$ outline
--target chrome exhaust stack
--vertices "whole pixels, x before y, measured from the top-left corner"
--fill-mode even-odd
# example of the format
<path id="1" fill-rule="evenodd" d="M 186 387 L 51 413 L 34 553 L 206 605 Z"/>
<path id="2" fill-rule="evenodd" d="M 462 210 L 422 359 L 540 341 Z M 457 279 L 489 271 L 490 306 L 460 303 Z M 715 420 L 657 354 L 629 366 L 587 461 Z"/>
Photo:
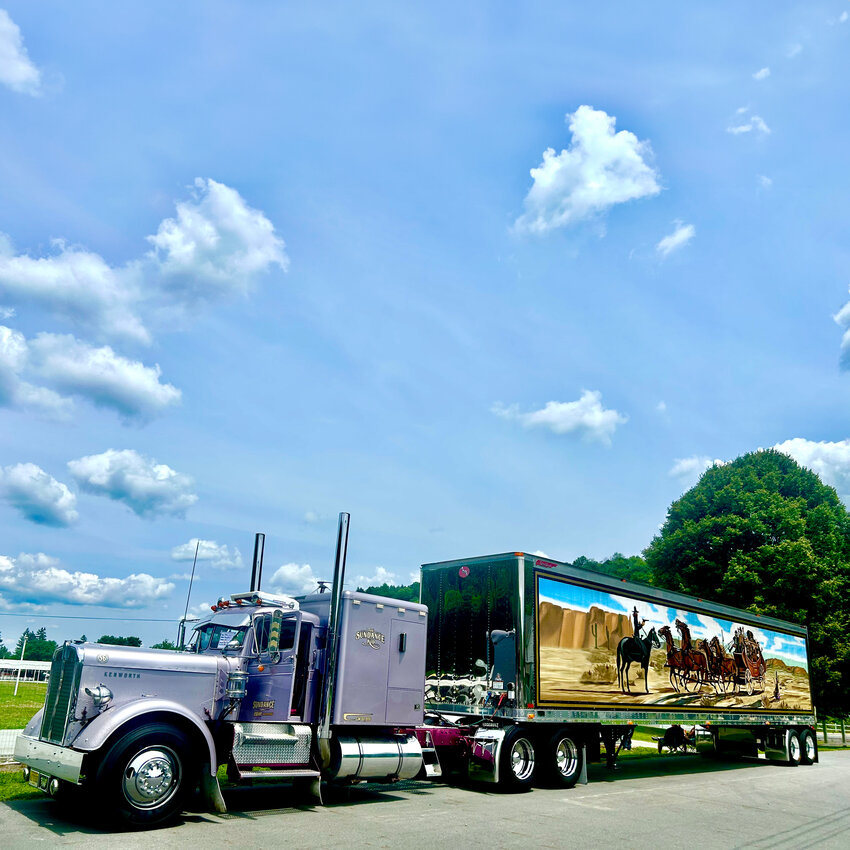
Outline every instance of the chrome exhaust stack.
<path id="1" fill-rule="evenodd" d="M 255 541 L 251 579 L 250 592 L 259 591 L 261 586 L 265 536 L 262 532 L 255 535 Z"/>
<path id="2" fill-rule="evenodd" d="M 331 755 L 329 743 L 331 735 L 330 730 L 337 674 L 338 636 L 347 549 L 350 514 L 341 511 L 339 519 L 334 571 L 330 605 L 324 682 L 322 693 L 318 742 L 323 763 L 327 767 L 331 761 Z"/>

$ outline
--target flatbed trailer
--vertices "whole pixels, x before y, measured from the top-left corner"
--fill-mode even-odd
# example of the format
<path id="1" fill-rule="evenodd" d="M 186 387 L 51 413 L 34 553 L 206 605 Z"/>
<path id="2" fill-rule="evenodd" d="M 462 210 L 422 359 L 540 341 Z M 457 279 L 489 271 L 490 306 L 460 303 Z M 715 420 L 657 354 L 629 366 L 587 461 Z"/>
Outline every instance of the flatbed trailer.
<path id="1" fill-rule="evenodd" d="M 757 756 L 793 764 L 817 762 L 816 719 L 810 691 L 807 630 L 801 626 L 634 582 L 619 579 L 522 552 L 422 564 L 420 600 L 429 608 L 426 662 L 426 709 L 432 717 L 449 719 L 474 733 L 468 764 L 476 778 L 522 787 L 542 778 L 568 787 L 583 779 L 587 760 L 600 760 L 603 746 L 610 767 L 637 724 L 686 727 L 702 752 Z"/>

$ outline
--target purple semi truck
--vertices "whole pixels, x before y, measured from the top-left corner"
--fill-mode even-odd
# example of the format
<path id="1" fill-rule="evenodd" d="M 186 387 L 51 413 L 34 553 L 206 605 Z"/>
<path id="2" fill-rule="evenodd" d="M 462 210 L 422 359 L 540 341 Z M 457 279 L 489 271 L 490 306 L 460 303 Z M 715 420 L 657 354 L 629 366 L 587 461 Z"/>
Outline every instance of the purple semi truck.
<path id="1" fill-rule="evenodd" d="M 196 787 L 211 811 L 226 811 L 216 772 L 225 764 L 230 781 L 284 780 L 321 801 L 321 781 L 343 784 L 436 777 L 449 770 L 509 790 L 523 790 L 540 781 L 565 789 L 586 780 L 586 763 L 605 757 L 610 767 L 638 723 L 672 727 L 663 743 L 684 746 L 685 739 L 714 754 L 748 755 L 803 765 L 817 760 L 806 628 L 517 552 L 422 565 L 421 605 L 343 589 L 349 515 L 340 514 L 332 587 L 298 598 L 262 592 L 262 535 L 258 535 L 250 591 L 219 600 L 180 652 L 67 642 L 54 655 L 45 703 L 16 741 L 15 754 L 29 782 L 56 797 L 97 805 L 122 823 L 137 827 L 159 824 L 179 813 Z"/>

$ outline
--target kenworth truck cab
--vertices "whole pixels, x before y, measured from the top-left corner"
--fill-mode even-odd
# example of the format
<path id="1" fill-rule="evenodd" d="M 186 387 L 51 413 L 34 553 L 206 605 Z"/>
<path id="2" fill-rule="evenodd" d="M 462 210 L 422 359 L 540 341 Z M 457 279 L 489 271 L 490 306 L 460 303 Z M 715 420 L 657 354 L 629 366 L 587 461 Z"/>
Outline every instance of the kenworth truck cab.
<path id="1" fill-rule="evenodd" d="M 163 822 L 181 810 L 188 794 L 199 786 L 211 810 L 226 811 L 216 776 L 218 766 L 227 765 L 228 779 L 291 779 L 319 798 L 321 780 L 409 779 L 421 771 L 424 757 L 413 728 L 422 723 L 427 607 L 343 589 L 349 515 L 341 513 L 333 585 L 306 596 L 291 597 L 265 593 L 257 587 L 218 601 L 206 618 L 197 624 L 183 651 L 157 650 L 67 641 L 54 655 L 45 703 L 16 741 L 15 755 L 30 782 L 55 796 L 80 796 L 127 824 L 139 826 Z"/>

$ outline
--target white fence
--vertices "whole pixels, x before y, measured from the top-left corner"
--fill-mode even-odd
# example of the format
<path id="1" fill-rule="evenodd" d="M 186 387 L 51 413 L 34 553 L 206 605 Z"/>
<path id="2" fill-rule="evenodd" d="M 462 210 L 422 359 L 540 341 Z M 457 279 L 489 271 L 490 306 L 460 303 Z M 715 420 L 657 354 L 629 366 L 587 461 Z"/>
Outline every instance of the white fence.
<path id="1" fill-rule="evenodd" d="M 850 722 L 843 719 L 836 721 L 820 721 L 818 725 L 823 743 L 834 746 L 840 745 L 847 746 L 848 731 L 850 733 Z"/>
<path id="2" fill-rule="evenodd" d="M 50 671 L 51 661 L 22 661 L 14 659 L 0 659 L 0 681 L 16 680 L 20 670 L 20 682 L 45 682 Z"/>

